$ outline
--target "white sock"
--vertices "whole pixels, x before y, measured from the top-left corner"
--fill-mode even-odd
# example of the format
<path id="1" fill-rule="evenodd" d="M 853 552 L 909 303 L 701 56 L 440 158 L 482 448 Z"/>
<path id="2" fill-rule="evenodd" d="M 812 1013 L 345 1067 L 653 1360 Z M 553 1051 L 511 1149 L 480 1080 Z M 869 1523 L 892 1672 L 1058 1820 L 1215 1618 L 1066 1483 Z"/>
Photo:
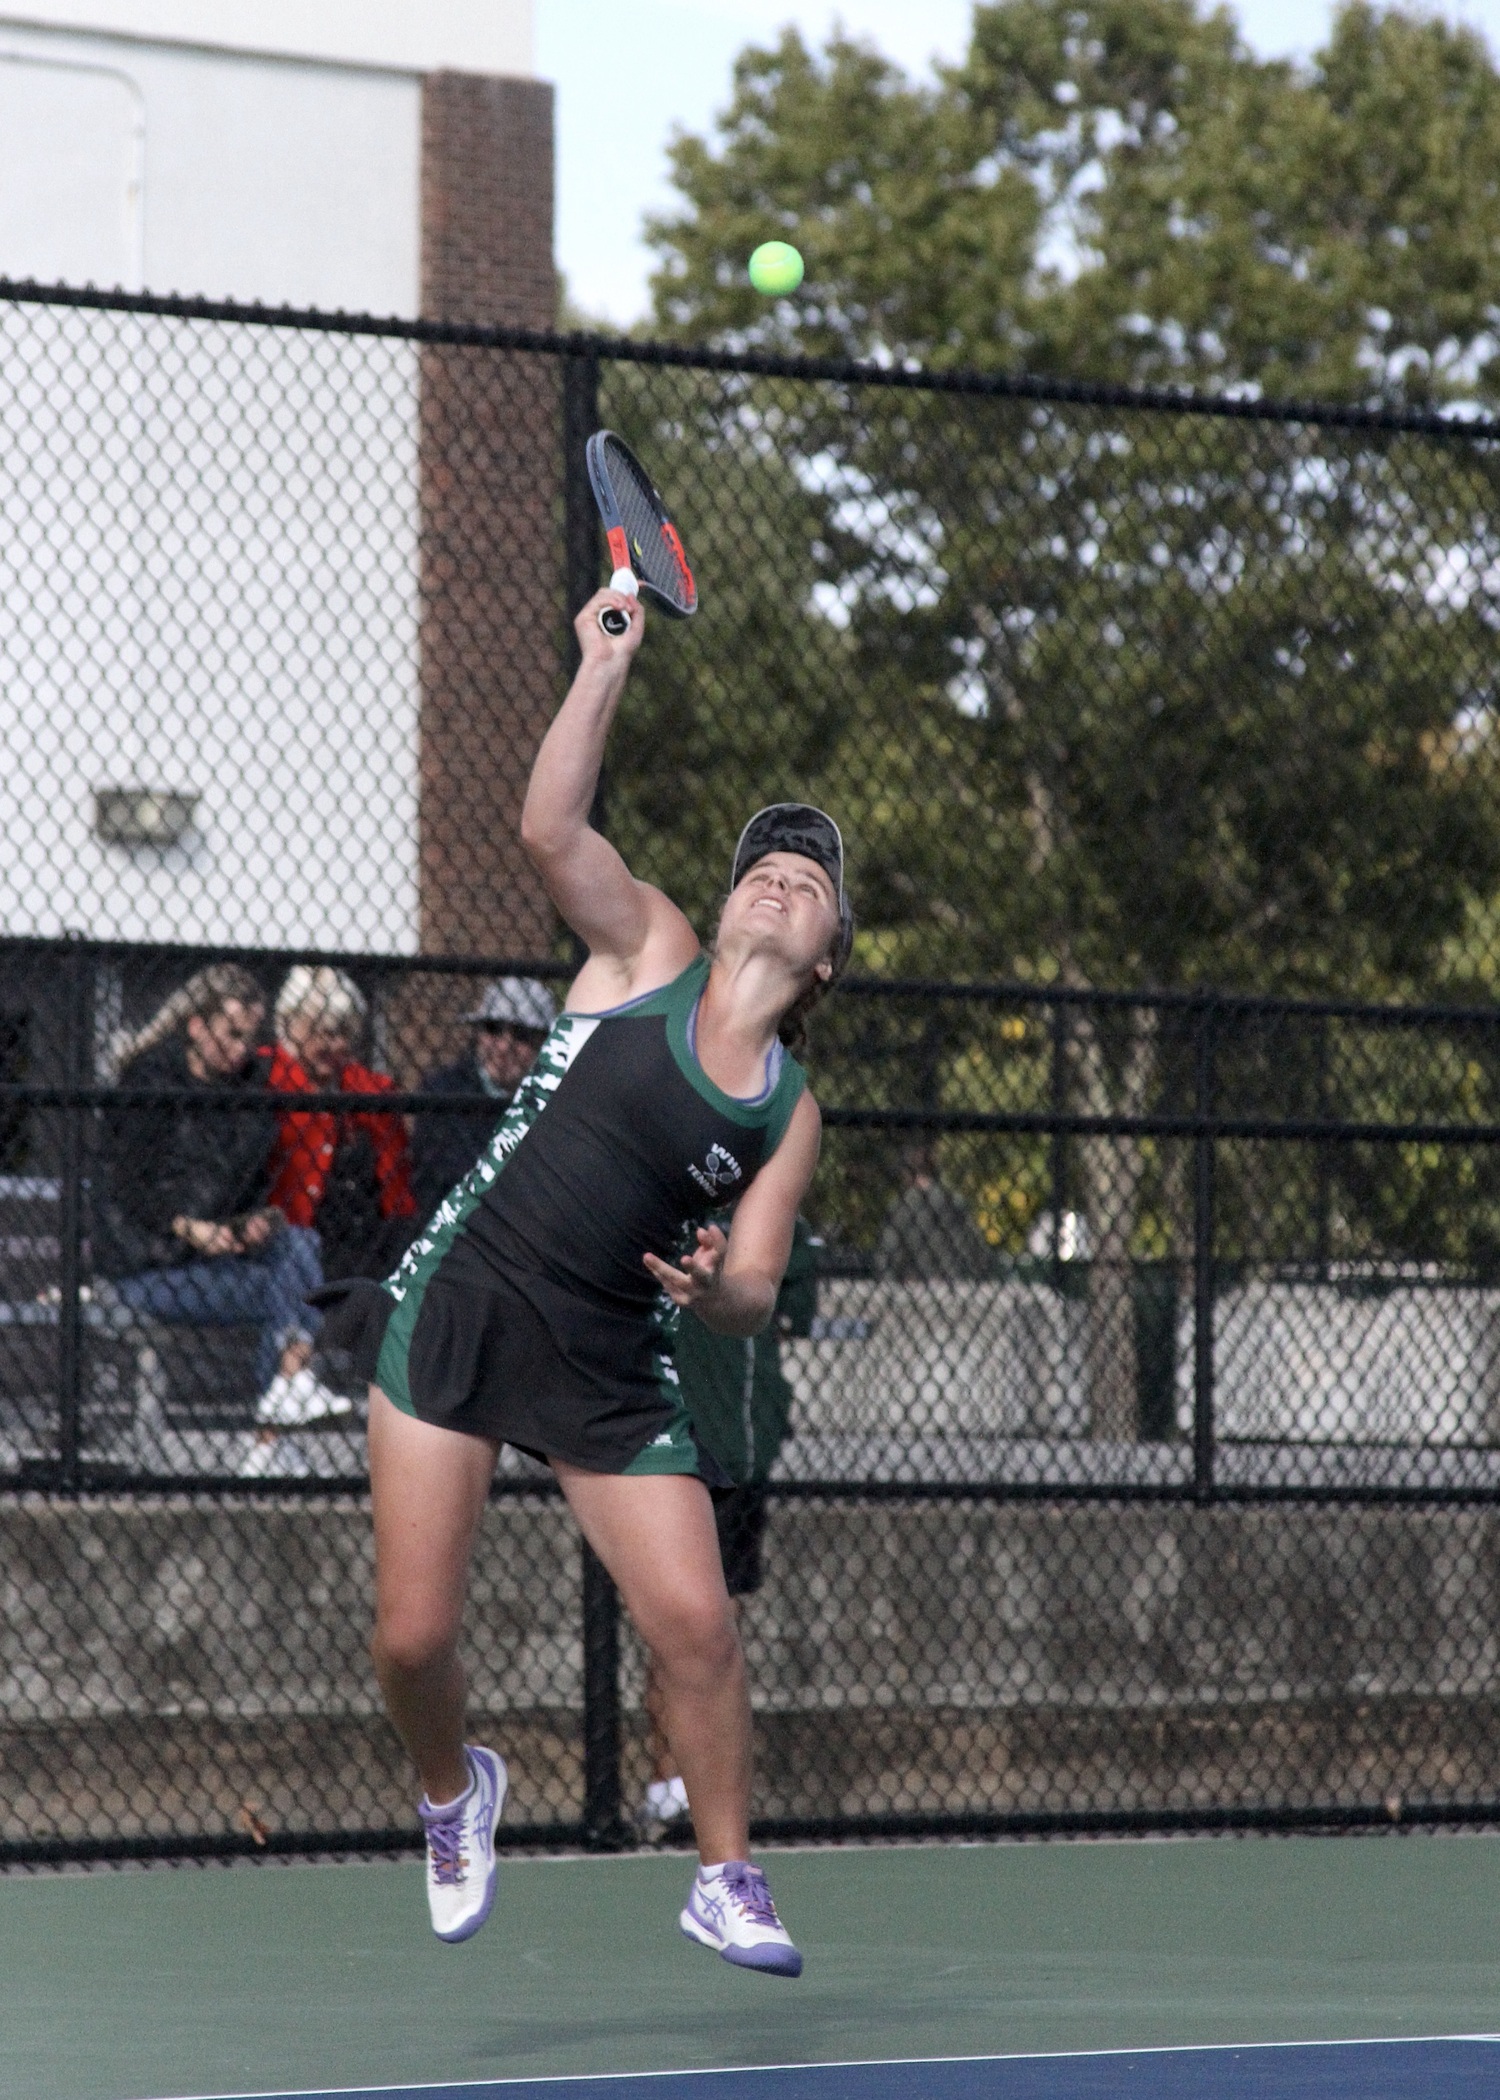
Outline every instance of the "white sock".
<path id="1" fill-rule="evenodd" d="M 729 1865 L 744 1864 L 740 1862 L 727 1861 L 708 1865 L 700 1864 L 698 1871 L 698 1878 L 705 1885 L 722 1876 L 725 1870 Z"/>
<path id="2" fill-rule="evenodd" d="M 461 1806 L 470 1796 L 474 1790 L 475 1780 L 471 1771 L 469 1783 L 460 1795 L 445 1803 L 434 1803 L 424 1793 L 424 1799 L 429 1810 L 441 1814 L 447 1814 Z"/>

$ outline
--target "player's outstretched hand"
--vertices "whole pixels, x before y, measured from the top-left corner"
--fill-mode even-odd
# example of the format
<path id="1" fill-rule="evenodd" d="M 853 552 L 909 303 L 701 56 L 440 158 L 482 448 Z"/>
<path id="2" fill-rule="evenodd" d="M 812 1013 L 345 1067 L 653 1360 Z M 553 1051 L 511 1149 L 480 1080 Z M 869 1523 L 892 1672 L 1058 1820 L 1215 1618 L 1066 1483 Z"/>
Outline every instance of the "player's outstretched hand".
<path id="1" fill-rule="evenodd" d="M 578 614 L 574 623 L 584 663 L 628 662 L 640 646 L 645 630 L 645 612 L 641 599 L 606 587 L 596 592 Z M 617 637 L 608 634 L 600 627 L 599 614 L 607 608 L 613 608 L 627 615 L 628 623 L 625 632 Z"/>
<path id="2" fill-rule="evenodd" d="M 643 1256 L 644 1264 L 676 1305 L 686 1309 L 699 1305 L 718 1292 L 728 1242 L 725 1233 L 717 1226 L 697 1230 L 697 1245 L 674 1266 L 649 1253 Z"/>

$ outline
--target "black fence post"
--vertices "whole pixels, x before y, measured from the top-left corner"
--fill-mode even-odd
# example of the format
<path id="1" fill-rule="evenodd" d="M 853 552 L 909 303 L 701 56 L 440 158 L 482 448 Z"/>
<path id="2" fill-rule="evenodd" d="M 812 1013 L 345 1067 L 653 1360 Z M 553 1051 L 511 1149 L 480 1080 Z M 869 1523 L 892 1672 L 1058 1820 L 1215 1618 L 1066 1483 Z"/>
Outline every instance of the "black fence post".
<path id="1" fill-rule="evenodd" d="M 1049 1138 L 1050 1226 L 1051 1283 L 1054 1289 L 1060 1290 L 1063 1282 L 1062 1261 L 1062 1231 L 1067 1192 L 1066 1182 L 1067 1168 L 1066 1138 L 1060 1127 L 1054 1126 Z M 1051 1114 L 1060 1119 L 1066 1111 L 1067 1091 L 1067 1035 L 1068 1007 L 1059 999 L 1052 1008 L 1049 1087 Z"/>
<path id="2" fill-rule="evenodd" d="M 619 1694 L 620 1624 L 618 1591 L 603 1564 L 586 1541 L 582 1544 L 582 1593 L 584 1685 L 584 1840 L 591 1849 L 615 1851 L 625 1848 L 630 1837 L 622 1812 L 620 1701 Z"/>
<path id="3" fill-rule="evenodd" d="M 60 1483 L 66 1492 L 77 1492 L 81 1479 L 82 1422 L 81 1417 L 82 1372 L 81 1296 L 83 1257 L 85 1132 L 88 1111 L 75 1096 L 91 1079 L 90 1035 L 90 949 L 81 936 L 69 935 L 65 958 L 63 1069 L 66 1090 L 61 1126 L 60 1283 L 58 1346 L 58 1459 Z"/>
<path id="4" fill-rule="evenodd" d="M 587 473 L 585 454 L 587 440 L 599 426 L 599 360 L 596 353 L 587 351 L 567 354 L 563 361 L 563 473 L 566 593 L 570 620 L 598 587 L 600 579 L 599 524 Z"/>
<path id="5" fill-rule="evenodd" d="M 1315 1257 L 1318 1281 L 1325 1284 L 1329 1278 L 1331 1251 L 1331 1222 L 1333 1191 L 1331 1148 L 1325 1140 L 1320 1140 L 1315 1148 Z M 1325 1015 L 1321 1019 L 1317 1034 L 1317 1085 L 1316 1114 L 1321 1122 L 1329 1119 L 1330 1019 Z"/>
<path id="6" fill-rule="evenodd" d="M 620 1850 L 630 1841 L 622 1812 L 620 1702 L 619 1695 L 620 1611 L 617 1588 L 587 1541 L 582 1546 L 582 1600 L 584 1691 L 584 1836 L 591 1849 Z M 599 358 L 593 351 L 566 354 L 563 363 L 563 467 L 566 600 L 570 620 L 593 594 L 600 582 L 599 523 L 584 457 L 587 440 L 599 426 Z M 606 806 L 602 772 L 590 817 L 602 829 Z"/>
<path id="7" fill-rule="evenodd" d="M 568 353 L 563 361 L 563 455 L 565 583 L 568 616 L 571 621 L 600 585 L 600 529 L 597 510 L 588 477 L 585 450 L 588 438 L 599 428 L 600 360 L 595 352 Z M 605 782 L 602 767 L 590 816 L 596 829 L 603 829 L 605 813 Z"/>
<path id="8" fill-rule="evenodd" d="M 1214 1347 L 1215 1188 L 1216 1140 L 1205 1128 L 1194 1139 L 1193 1246 L 1194 1250 L 1193 1483 L 1196 1500 L 1211 1502 L 1215 1490 Z M 1195 1113 L 1202 1120 L 1214 1114 L 1215 1082 L 1215 1007 L 1206 997 L 1197 1011 L 1195 1030 Z"/>

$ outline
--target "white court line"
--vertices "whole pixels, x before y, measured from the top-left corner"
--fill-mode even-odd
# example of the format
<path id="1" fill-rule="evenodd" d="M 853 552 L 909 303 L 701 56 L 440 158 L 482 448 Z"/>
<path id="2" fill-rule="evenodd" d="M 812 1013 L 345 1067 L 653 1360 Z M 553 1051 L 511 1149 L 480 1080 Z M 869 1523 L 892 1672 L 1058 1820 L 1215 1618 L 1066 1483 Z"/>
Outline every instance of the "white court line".
<path id="1" fill-rule="evenodd" d="M 1009 2054 L 929 2058 L 833 2060 L 735 2066 L 683 2067 L 668 2070 L 555 2074 L 493 2080 L 456 2079 L 385 2086 L 270 2090 L 248 2093 L 159 2096 L 159 2100 L 341 2100 L 341 2096 L 468 2091 L 499 2093 L 523 2085 L 637 2082 L 663 2078 L 737 2076 L 758 2073 L 774 2076 L 793 2071 L 894 2068 L 939 2065 L 1101 2060 L 1117 2057 L 1225 2054 L 1248 2050 L 1353 2049 L 1460 2042 L 1500 2044 L 1500 2033 L 1472 2033 L 1241 2043 L 1166 2045 L 1083 2051 L 1015 2052 Z"/>

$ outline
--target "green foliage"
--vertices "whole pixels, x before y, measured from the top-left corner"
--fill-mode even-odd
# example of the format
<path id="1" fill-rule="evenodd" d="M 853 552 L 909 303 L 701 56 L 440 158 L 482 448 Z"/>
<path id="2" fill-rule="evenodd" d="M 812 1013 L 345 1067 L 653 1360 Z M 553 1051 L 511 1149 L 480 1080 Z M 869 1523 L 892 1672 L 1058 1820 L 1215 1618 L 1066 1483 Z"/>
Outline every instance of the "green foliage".
<path id="1" fill-rule="evenodd" d="M 665 483 L 702 499 L 692 522 L 707 611 L 698 647 L 653 654 L 638 703 L 642 769 L 616 806 L 665 874 L 722 858 L 741 798 L 822 793 L 834 801 L 853 842 L 866 965 L 1115 984 L 1192 982 L 1382 994 L 1465 974 L 1500 861 L 1490 717 L 1494 474 L 1487 451 L 1364 434 L 755 381 L 703 388 L 686 419 L 659 380 L 639 379 L 633 410 Z M 1425 18 L 1347 6 L 1310 69 L 1255 58 L 1223 11 L 1200 15 L 1188 0 L 1006 0 L 977 7 L 969 56 L 932 85 L 915 85 L 870 49 L 838 37 L 816 55 L 794 34 L 742 56 L 717 139 L 676 142 L 680 215 L 656 222 L 658 327 L 690 337 L 816 353 L 1385 398 L 1484 395 L 1494 380 L 1488 259 L 1500 251 L 1500 78 L 1476 36 Z M 744 257 L 771 234 L 794 239 L 809 263 L 804 294 L 770 307 L 747 287 Z M 651 747 L 660 734 L 680 756 L 680 772 L 653 793 Z"/>
<path id="2" fill-rule="evenodd" d="M 1500 234 L 1500 76 L 1476 34 L 1421 14 L 1349 4 L 1337 14 L 1329 43 L 1306 70 L 1254 56 L 1224 10 L 1200 15 L 1188 0 L 1004 0 L 976 7 L 970 54 L 932 87 L 914 84 L 864 46 L 836 38 L 817 56 L 790 30 L 773 49 L 744 53 L 715 143 L 684 136 L 674 146 L 674 176 L 686 208 L 655 221 L 657 324 L 691 339 L 751 340 L 787 349 L 1150 382 L 1251 383 L 1270 391 L 1335 398 L 1495 398 L 1492 279 Z M 744 279 L 747 254 L 770 233 L 796 241 L 809 266 L 803 295 L 768 313 Z"/>
<path id="3" fill-rule="evenodd" d="M 863 966 L 896 973 L 1128 986 L 1197 984 L 1381 998 L 1475 989 L 1495 976 L 1500 815 L 1493 660 L 1500 556 L 1493 447 L 1305 423 L 1256 422 L 895 389 L 613 368 L 608 413 L 640 443 L 680 510 L 704 592 L 694 631 L 652 638 L 612 753 L 611 821 L 634 864 L 711 914 L 711 885 L 748 807 L 789 794 L 826 801 L 846 826 Z M 1500 248 L 1500 75 L 1477 36 L 1421 14 L 1346 5 L 1308 68 L 1259 60 L 1225 13 L 1167 0 L 999 0 L 976 8 L 968 57 L 925 85 L 844 37 L 815 54 L 793 33 L 742 56 L 716 137 L 675 143 L 680 210 L 655 222 L 657 332 L 740 348 L 1382 404 L 1500 403 L 1494 284 Z M 1367 1187 L 1350 1156 L 1346 1228 L 1458 1260 L 1465 1200 L 1448 1168 L 1386 1155 Z M 1014 1147 L 1008 1162 L 948 1161 L 998 1247 L 1021 1246 L 1045 1180 L 1038 1148 Z M 920 1098 L 959 1102 L 984 1082 L 1009 1099 L 1017 1077 L 978 1024 L 955 1020 Z M 1181 1196 L 1149 1147 L 1127 1175 L 1140 1251 L 1169 1246 Z M 800 295 L 769 303 L 748 288 L 745 258 L 766 237 L 793 240 L 808 264 Z M 852 1231 L 868 1238 L 875 1213 L 852 1136 L 838 1148 Z M 1094 1079 L 1123 1104 L 1129 1046 L 1102 1043 Z M 1306 1156 L 1283 1191 L 1288 1222 L 1312 1202 Z M 1255 1219 L 1254 1174 L 1228 1173 Z M 1081 1196 L 1096 1219 L 1109 1203 L 1103 1184 Z"/>
<path id="4" fill-rule="evenodd" d="M 1358 433 L 863 391 L 852 405 L 833 387 L 614 367 L 605 412 L 641 446 L 674 498 L 704 586 L 703 611 L 689 629 L 657 629 L 637 674 L 611 754 L 610 825 L 629 859 L 711 923 L 718 883 L 746 811 L 792 794 L 828 802 L 846 826 L 865 965 L 927 975 L 1017 975 L 1105 985 L 1215 983 L 1252 989 L 1383 994 L 1434 982 L 1500 874 L 1490 729 L 1491 621 L 1482 591 L 1433 588 L 1460 552 L 1469 574 L 1497 559 L 1491 462 L 1470 448 Z"/>

